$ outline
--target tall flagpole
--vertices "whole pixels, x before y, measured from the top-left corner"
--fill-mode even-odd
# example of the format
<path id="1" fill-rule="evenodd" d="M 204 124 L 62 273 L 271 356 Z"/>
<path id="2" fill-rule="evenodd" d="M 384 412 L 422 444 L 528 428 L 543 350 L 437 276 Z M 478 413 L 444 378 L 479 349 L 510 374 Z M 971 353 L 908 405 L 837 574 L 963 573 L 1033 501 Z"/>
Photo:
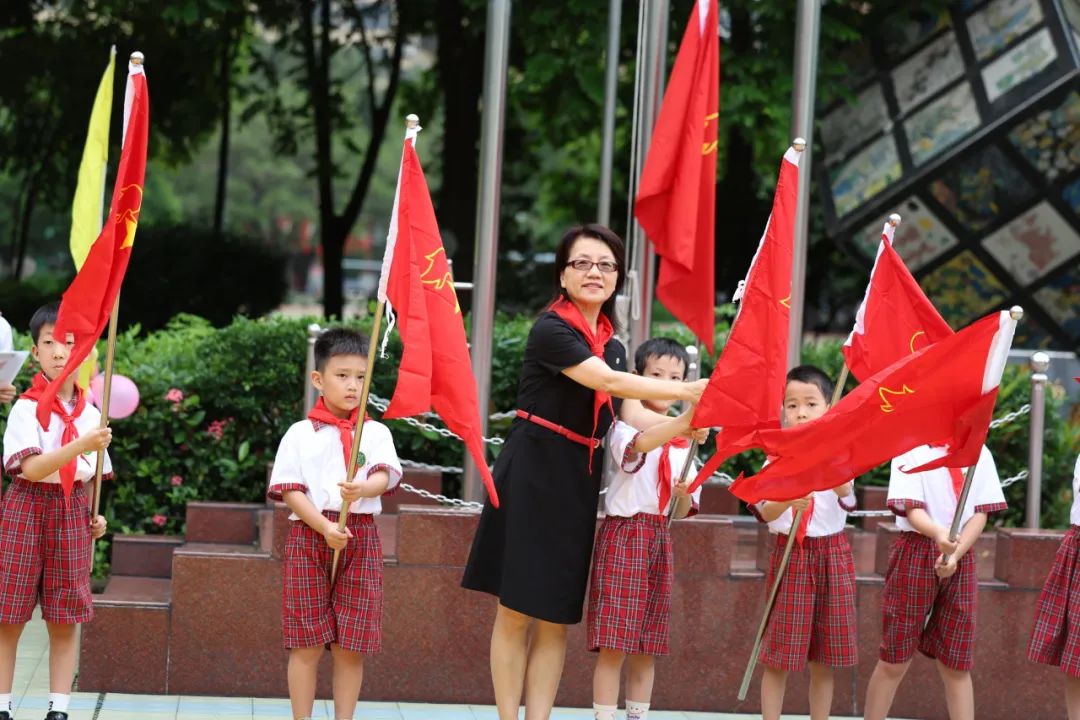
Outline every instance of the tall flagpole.
<path id="1" fill-rule="evenodd" d="M 608 41 L 606 55 L 604 107 L 597 218 L 599 224 L 610 227 L 610 215 L 614 146 L 615 119 L 617 100 L 617 80 L 619 60 L 622 0 L 609 0 L 608 23 Z"/>
<path id="2" fill-rule="evenodd" d="M 495 301 L 495 279 L 499 232 L 502 151 L 511 10 L 511 0 L 488 0 L 482 118 L 479 186 L 471 316 L 470 352 L 477 389 L 481 434 L 486 435 L 489 412 L 492 342 Z M 462 497 L 470 501 L 482 501 L 485 495 L 479 472 L 470 453 L 465 452 Z"/>
<path id="3" fill-rule="evenodd" d="M 667 71 L 667 33 L 669 13 L 669 0 L 644 0 L 639 18 L 641 39 L 636 60 L 638 67 L 635 92 L 635 117 L 633 159 L 628 200 L 631 210 L 662 101 Z M 629 305 L 624 301 L 622 307 L 629 317 L 625 325 L 629 330 L 629 352 L 633 352 L 636 347 L 647 339 L 651 332 L 652 308 L 656 262 L 655 254 L 639 224 L 631 217 L 627 230 L 631 255 L 628 259 L 630 267 L 625 295 Z"/>
<path id="4" fill-rule="evenodd" d="M 814 110 L 821 9 L 821 0 L 798 0 L 794 70 L 792 137 L 806 138 L 806 147 L 799 163 L 799 182 L 793 240 L 793 257 L 788 352 L 788 368 L 800 365 L 805 299 L 805 279 L 808 244 L 809 207 L 811 178 Z"/>

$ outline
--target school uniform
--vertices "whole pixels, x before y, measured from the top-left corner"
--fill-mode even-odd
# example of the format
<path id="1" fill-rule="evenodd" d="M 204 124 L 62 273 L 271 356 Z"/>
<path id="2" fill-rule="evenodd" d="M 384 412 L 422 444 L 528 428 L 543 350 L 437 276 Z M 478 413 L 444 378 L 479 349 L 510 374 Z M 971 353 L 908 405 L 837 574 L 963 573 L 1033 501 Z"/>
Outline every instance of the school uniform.
<path id="1" fill-rule="evenodd" d="M 914 468 L 942 457 L 948 449 L 943 447 L 920 446 L 892 460 L 887 505 L 897 517 L 896 524 L 902 532 L 891 548 L 882 601 L 883 635 L 879 653 L 881 659 L 890 663 L 903 663 L 910 659 L 916 650 L 954 670 L 970 670 L 973 664 L 973 649 L 976 619 L 977 578 L 974 554 L 969 552 L 962 557 L 954 575 L 941 581 L 937 576 L 934 567 L 940 552 L 936 541 L 917 532 L 907 518 L 908 511 L 915 508 L 924 509 L 933 521 L 947 528 L 951 527 L 964 479 L 965 469 L 942 468 L 911 474 L 902 472 L 902 468 Z M 977 513 L 993 514 L 1007 508 L 993 457 L 984 445 L 978 461 L 970 493 L 961 515 L 960 530 Z M 928 612 L 930 617 L 924 629 Z"/>
<path id="2" fill-rule="evenodd" d="M 35 394 L 29 391 L 12 405 L 4 435 L 3 463 L 11 482 L 0 507 L 0 624 L 22 624 L 31 619 L 35 605 L 40 604 L 45 621 L 57 624 L 75 624 L 89 621 L 94 616 L 90 582 L 92 550 L 90 495 L 94 489 L 84 487 L 96 475 L 97 452 L 82 454 L 66 466 L 40 481 L 32 482 L 22 475 L 22 464 L 27 458 L 59 450 L 64 444 L 65 433 L 69 442 L 99 427 L 101 413 L 85 400 L 85 394 L 78 390 L 71 404 L 56 400 L 58 411 L 52 412 L 48 430 L 41 427 L 36 416 L 38 401 L 25 396 Z M 71 496 L 65 498 L 61 481 L 62 473 L 73 479 Z M 112 478 L 111 459 L 104 452 L 103 479 Z M 48 382 L 40 373 L 34 380 L 34 389 L 39 392 Z"/>
<path id="3" fill-rule="evenodd" d="M 1038 602 L 1034 625 L 1028 649 L 1028 658 L 1034 662 L 1060 666 L 1061 670 L 1071 677 L 1080 677 L 1080 493 L 1080 456 L 1078 456 L 1073 477 L 1073 498 L 1070 516 L 1070 527 L 1062 541 Z"/>
<path id="4" fill-rule="evenodd" d="M 371 654 L 381 651 L 381 621 L 383 605 L 383 553 L 374 518 L 383 508 L 379 497 L 359 499 L 350 504 L 346 527 L 353 533 L 339 559 L 335 581 L 331 584 L 331 566 L 334 553 L 323 535 L 292 514 L 284 553 L 282 615 L 285 648 L 308 648 L 334 643 L 347 650 Z M 323 516 L 336 523 L 343 506 L 338 484 L 347 477 L 346 452 L 351 444 L 352 424 L 341 422 L 336 424 L 310 418 L 292 425 L 280 442 L 270 479 L 268 497 L 281 502 L 289 491 L 302 491 Z M 384 470 L 389 475 L 388 491 L 396 488 L 403 474 L 389 428 L 369 419 L 363 428 L 356 480 Z"/>
<path id="5" fill-rule="evenodd" d="M 849 667 L 858 663 L 855 605 L 855 568 L 852 552 L 844 530 L 849 512 L 855 509 L 854 494 L 841 499 L 832 489 L 813 492 L 810 506 L 804 512 L 800 527 L 795 529 L 795 540 L 774 604 L 762 643 L 760 662 L 769 667 L 790 671 L 801 671 L 809 660 L 831 667 Z M 791 539 L 794 510 L 789 508 L 767 525 L 777 538 L 770 561 L 767 587 L 772 588 L 787 544 Z M 761 512 L 765 503 L 748 506 L 755 517 L 764 522 Z"/>
<path id="6" fill-rule="evenodd" d="M 588 648 L 594 651 L 604 648 L 635 654 L 660 656 L 669 654 L 670 613 L 673 578 L 673 556 L 668 520 L 671 492 L 690 454 L 689 440 L 677 438 L 647 453 L 634 452 L 634 445 L 641 433 L 625 423 L 616 420 L 607 436 L 608 461 L 604 478 L 606 515 L 597 534 L 591 577 L 587 621 Z M 700 497 L 700 488 L 692 494 L 690 515 L 696 514 Z"/>

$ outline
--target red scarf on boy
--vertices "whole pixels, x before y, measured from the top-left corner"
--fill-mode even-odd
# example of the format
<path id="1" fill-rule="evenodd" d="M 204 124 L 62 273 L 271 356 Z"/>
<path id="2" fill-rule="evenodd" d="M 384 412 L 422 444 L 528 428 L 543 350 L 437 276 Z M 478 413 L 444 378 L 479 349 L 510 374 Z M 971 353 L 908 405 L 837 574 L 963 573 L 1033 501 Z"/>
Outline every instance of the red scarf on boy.
<path id="1" fill-rule="evenodd" d="M 658 465 L 658 494 L 660 515 L 663 515 L 667 510 L 672 492 L 674 474 L 670 454 L 670 448 L 688 448 L 690 444 L 686 438 L 680 437 L 675 437 L 663 444 Z"/>
<path id="2" fill-rule="evenodd" d="M 345 467 L 347 472 L 350 459 L 352 440 L 359 412 L 359 407 L 355 408 L 350 414 L 348 418 L 340 418 L 333 414 L 326 406 L 324 400 L 320 397 L 307 416 L 310 421 L 335 426 L 339 429 L 341 443 L 343 448 Z M 369 419 L 365 417 L 365 422 Z"/>
<path id="3" fill-rule="evenodd" d="M 609 318 L 601 312 L 598 316 L 595 334 L 578 307 L 565 298 L 559 298 L 548 309 L 556 314 L 569 325 L 583 335 L 593 355 L 604 361 L 604 350 L 607 343 L 614 335 L 613 327 Z M 591 436 L 595 438 L 600 408 L 606 404 L 614 417 L 614 410 L 610 395 L 597 389 L 594 393 L 593 426 Z M 590 446 L 589 455 L 589 467 L 591 471 L 594 448 Z"/>
<path id="4" fill-rule="evenodd" d="M 80 436 L 74 422 L 83 412 L 86 402 L 86 394 L 76 382 L 73 390 L 75 403 L 73 410 L 69 413 L 58 395 L 53 395 L 52 413 L 59 416 L 63 423 L 63 431 L 61 439 L 61 446 L 67 445 Z M 73 487 L 78 461 L 77 456 L 59 469 L 59 473 L 65 496 L 69 496 Z M 31 387 L 19 397 L 37 402 L 49 384 L 49 380 L 45 377 L 44 373 L 38 373 L 33 377 Z"/>

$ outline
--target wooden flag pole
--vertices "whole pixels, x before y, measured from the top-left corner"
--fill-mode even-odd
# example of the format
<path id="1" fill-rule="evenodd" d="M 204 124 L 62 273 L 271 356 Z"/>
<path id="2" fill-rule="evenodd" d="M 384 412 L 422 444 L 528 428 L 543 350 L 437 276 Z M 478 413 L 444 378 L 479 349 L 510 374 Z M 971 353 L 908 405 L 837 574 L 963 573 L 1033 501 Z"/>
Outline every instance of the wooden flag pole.
<path id="1" fill-rule="evenodd" d="M 346 477 L 346 482 L 351 482 L 356 474 L 360 456 L 359 450 L 362 437 L 364 424 L 377 351 L 377 342 L 385 307 L 385 300 L 378 300 L 370 336 L 366 368 L 361 393 L 356 426 L 354 431 Z M 345 531 L 351 505 L 343 500 L 338 520 L 338 531 Z M 331 569 L 331 583 L 335 581 L 341 549 L 335 549 Z"/>
<path id="2" fill-rule="evenodd" d="M 693 464 L 699 445 L 698 440 L 692 440 L 689 446 L 689 453 L 680 472 L 678 480 L 676 484 L 681 484 L 687 479 L 689 471 Z M 674 514 L 679 498 L 673 494 L 669 502 L 667 510 L 667 523 L 670 528 L 674 518 Z"/>
<path id="3" fill-rule="evenodd" d="M 119 307 L 119 293 L 115 300 L 110 319 L 108 333 L 106 358 L 105 362 L 103 392 L 100 407 L 101 415 L 98 428 L 105 429 L 110 424 L 108 415 L 111 396 L 111 389 L 113 376 Z M 101 489 L 104 467 L 105 451 L 99 451 L 96 455 L 96 464 L 91 517 L 96 519 L 100 510 Z"/>
<path id="4" fill-rule="evenodd" d="M 738 693 L 738 700 L 742 701 L 746 699 L 749 687 L 760 652 L 764 633 L 767 627 L 769 618 L 794 545 L 792 534 L 800 526 L 805 510 L 801 509 L 795 513 L 788 536 L 781 562 L 778 568 L 756 636 L 752 650 Z M 842 395 L 844 386 L 849 372 L 845 362 L 834 391 L 830 407 L 836 404 Z"/>

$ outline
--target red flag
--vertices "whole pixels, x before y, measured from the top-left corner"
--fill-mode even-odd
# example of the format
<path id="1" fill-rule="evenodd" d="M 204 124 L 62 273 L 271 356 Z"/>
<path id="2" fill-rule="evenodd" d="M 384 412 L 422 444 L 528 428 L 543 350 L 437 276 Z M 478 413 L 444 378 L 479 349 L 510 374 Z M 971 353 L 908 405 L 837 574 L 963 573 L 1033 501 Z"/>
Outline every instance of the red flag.
<path id="1" fill-rule="evenodd" d="M 91 247 L 84 263 L 63 297 L 53 335 L 61 339 L 71 332 L 75 341 L 63 372 L 45 388 L 37 405 L 37 418 L 42 427 L 48 429 L 53 399 L 68 376 L 75 372 L 90 353 L 108 322 L 128 265 L 141 207 L 146 164 L 149 111 L 149 102 L 146 78 L 141 64 L 130 63 L 127 84 L 125 127 L 123 148 L 117 172 L 109 215 L 97 239 Z M 65 485 L 65 492 L 70 493 L 70 487 Z"/>
<path id="2" fill-rule="evenodd" d="M 921 289 L 892 244 L 895 227 L 890 221 L 884 227 L 877 256 L 864 297 L 856 316 L 854 328 L 842 347 L 846 363 L 852 374 L 861 381 L 921 348 L 952 336 L 953 332 Z"/>
<path id="3" fill-rule="evenodd" d="M 718 0 L 697 0 L 683 37 L 653 133 L 635 199 L 634 214 L 661 259 L 656 292 L 658 299 L 704 343 L 710 355 L 714 353 L 715 301 L 714 259 L 715 235 L 716 157 L 718 131 L 719 79 Z"/>
<path id="4" fill-rule="evenodd" d="M 787 353 L 793 253 L 793 231 L 798 190 L 800 153 L 789 147 L 782 160 L 771 214 L 746 279 L 733 298 L 741 301 L 739 311 L 709 382 L 696 409 L 692 422 L 695 427 L 722 427 L 717 439 L 717 452 L 707 465 L 710 474 L 726 459 L 737 452 L 726 447 L 753 430 L 779 427 L 787 367 Z M 700 475 L 694 486 L 699 485 L 707 475 Z"/>
<path id="5" fill-rule="evenodd" d="M 395 310 L 404 348 L 394 395 L 384 417 L 389 419 L 416 415 L 433 410 L 439 414 L 449 429 L 461 437 L 479 469 L 492 504 L 498 507 L 498 499 L 484 452 L 476 388 L 460 308 L 425 178 L 411 139 L 406 139 L 404 146 L 397 196 L 388 239 L 380 290 Z"/>
<path id="6" fill-rule="evenodd" d="M 917 446 L 927 444 L 950 445 L 946 456 L 918 468 L 905 468 L 909 473 L 943 466 L 960 467 L 976 464 L 985 439 L 1016 323 L 1007 311 L 991 314 L 950 337 L 907 356 L 863 382 L 821 418 L 792 428 L 757 431 L 739 440 L 737 451 L 758 447 L 775 460 L 753 477 L 736 479 L 731 492 L 750 504 L 764 499 L 782 501 L 803 497 L 812 491 L 833 488 Z"/>

